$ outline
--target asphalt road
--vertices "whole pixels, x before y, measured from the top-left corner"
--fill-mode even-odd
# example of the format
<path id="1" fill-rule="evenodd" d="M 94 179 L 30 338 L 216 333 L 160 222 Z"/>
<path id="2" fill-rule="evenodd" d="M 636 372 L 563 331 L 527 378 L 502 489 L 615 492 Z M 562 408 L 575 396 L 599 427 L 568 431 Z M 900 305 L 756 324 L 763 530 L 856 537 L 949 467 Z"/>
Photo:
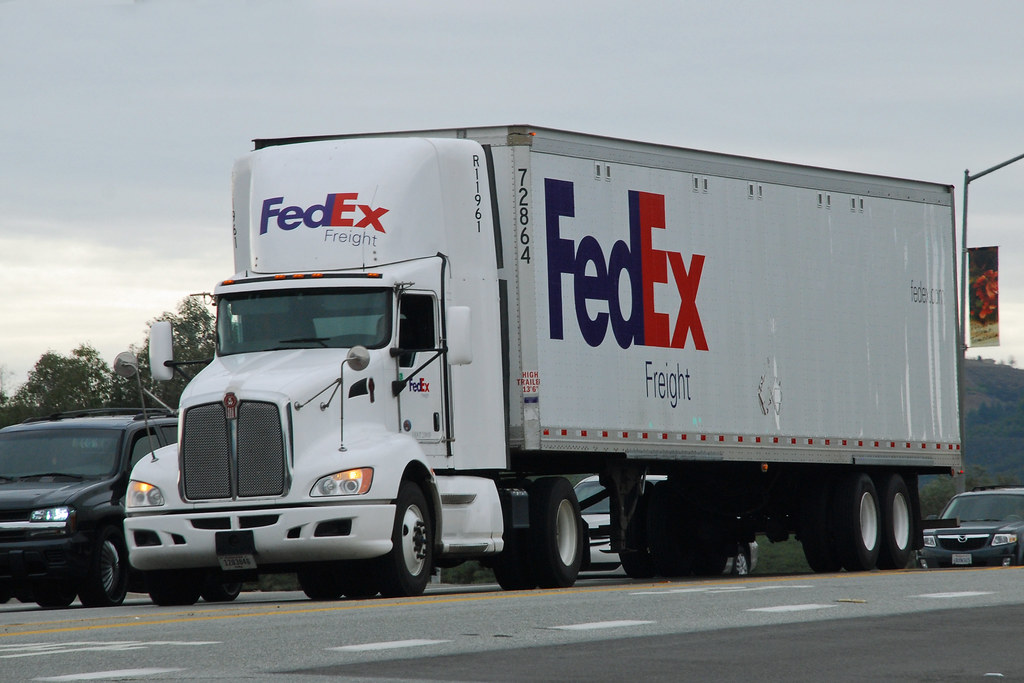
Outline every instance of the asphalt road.
<path id="1" fill-rule="evenodd" d="M 1019 568 L 1004 568 L 634 582 L 622 579 L 582 580 L 573 589 L 503 592 L 484 587 L 431 586 L 426 596 L 410 599 L 312 602 L 299 593 L 246 593 L 229 605 L 200 603 L 190 608 L 158 607 L 138 596 L 119 608 L 47 610 L 14 602 L 0 606 L 0 680 L 28 680 L 409 681 L 619 681 L 632 679 L 678 681 L 952 681 L 1002 678 L 1024 680 L 1019 634 L 1024 618 L 1024 575 Z"/>

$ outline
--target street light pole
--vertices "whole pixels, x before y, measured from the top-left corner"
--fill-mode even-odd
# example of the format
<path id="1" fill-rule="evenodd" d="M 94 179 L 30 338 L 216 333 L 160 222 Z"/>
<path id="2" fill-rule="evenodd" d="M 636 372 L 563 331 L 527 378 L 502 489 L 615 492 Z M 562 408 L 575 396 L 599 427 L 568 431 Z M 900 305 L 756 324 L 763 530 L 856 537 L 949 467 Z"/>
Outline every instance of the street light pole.
<path id="1" fill-rule="evenodd" d="M 967 236 L 968 202 L 968 189 L 971 182 L 1018 161 L 1024 158 L 1024 153 L 973 175 L 966 168 L 964 173 L 961 244 L 961 294 L 960 301 L 961 349 L 959 379 L 959 404 L 961 435 L 961 456 L 965 454 L 964 441 L 965 443 L 964 388 L 965 363 L 968 344 L 968 308 L 967 303 L 968 281 L 968 259 Z M 964 477 L 958 482 L 957 487 L 958 492 L 962 492 L 965 488 L 966 472 Z"/>
<path id="2" fill-rule="evenodd" d="M 962 341 L 962 351 L 965 356 L 968 344 L 967 319 L 967 262 L 968 256 L 967 241 L 968 189 L 970 183 L 1000 169 L 1024 158 L 1024 153 L 1013 158 L 973 175 L 966 168 L 964 172 L 961 247 L 961 289 L 960 310 Z"/>

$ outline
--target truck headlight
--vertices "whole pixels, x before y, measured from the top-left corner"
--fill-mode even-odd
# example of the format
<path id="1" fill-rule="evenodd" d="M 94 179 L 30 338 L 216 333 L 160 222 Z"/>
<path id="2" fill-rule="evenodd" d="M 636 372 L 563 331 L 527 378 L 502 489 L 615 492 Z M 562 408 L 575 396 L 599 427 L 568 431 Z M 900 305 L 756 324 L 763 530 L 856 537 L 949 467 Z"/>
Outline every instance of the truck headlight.
<path id="1" fill-rule="evenodd" d="M 1015 543 L 1017 542 L 1017 534 L 998 533 L 993 536 L 992 542 L 992 546 L 997 546 Z"/>
<path id="2" fill-rule="evenodd" d="M 160 489 L 152 484 L 140 481 L 132 480 L 129 484 L 126 500 L 126 508 L 133 508 L 155 507 L 164 505 L 165 499 Z"/>
<path id="3" fill-rule="evenodd" d="M 925 535 L 923 541 L 924 547 L 930 547 L 932 548 L 936 547 L 936 540 L 935 536 L 929 535 Z"/>
<path id="4" fill-rule="evenodd" d="M 369 489 L 372 481 L 373 473 L 373 468 L 359 468 L 344 471 L 323 477 L 317 481 L 311 490 L 310 495 L 314 497 L 364 495 Z"/>

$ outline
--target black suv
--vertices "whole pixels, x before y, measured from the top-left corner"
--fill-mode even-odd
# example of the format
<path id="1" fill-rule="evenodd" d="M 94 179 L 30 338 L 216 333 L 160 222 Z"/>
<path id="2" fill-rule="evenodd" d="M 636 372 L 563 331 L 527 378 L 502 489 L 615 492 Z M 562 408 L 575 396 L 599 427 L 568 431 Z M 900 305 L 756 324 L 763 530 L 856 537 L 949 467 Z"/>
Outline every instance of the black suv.
<path id="1" fill-rule="evenodd" d="M 154 449 L 177 442 L 177 418 L 166 412 L 111 409 L 56 414 L 0 429 L 0 603 L 14 595 L 45 607 L 66 607 L 78 596 L 85 606 L 109 606 L 121 604 L 128 589 L 129 567 L 123 528 L 125 492 L 132 466 Z"/>
<path id="2" fill-rule="evenodd" d="M 948 528 L 924 529 L 924 546 L 919 553 L 920 564 L 924 567 L 979 566 L 1004 566 L 1024 564 L 1024 486 L 981 487 L 955 496 L 947 504 L 940 516 L 945 519 L 958 519 L 959 526 Z"/>

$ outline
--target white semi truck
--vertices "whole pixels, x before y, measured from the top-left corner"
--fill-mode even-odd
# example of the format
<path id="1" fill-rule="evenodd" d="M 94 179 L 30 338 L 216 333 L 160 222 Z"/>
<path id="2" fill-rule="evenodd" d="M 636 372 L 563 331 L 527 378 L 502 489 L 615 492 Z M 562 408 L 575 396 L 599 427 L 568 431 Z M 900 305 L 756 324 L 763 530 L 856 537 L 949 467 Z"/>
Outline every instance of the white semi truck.
<path id="1" fill-rule="evenodd" d="M 762 532 L 775 542 L 796 535 L 816 572 L 904 566 L 922 538 L 916 477 L 961 467 L 953 203 L 950 186 L 733 156 L 526 126 L 506 126 L 367 135 L 262 140 L 234 166 L 234 275 L 216 286 L 217 355 L 181 395 L 179 443 L 139 462 L 133 471 L 125 523 L 132 565 L 146 573 L 152 597 L 161 604 L 190 604 L 210 571 L 246 578 L 264 572 L 295 572 L 309 597 L 418 595 L 434 570 L 474 558 L 491 567 L 506 590 L 573 585 L 588 543 L 568 474 L 598 473 L 611 499 L 611 545 L 632 577 L 718 572 L 737 546 Z M 167 378 L 173 371 L 169 328 L 158 324 L 151 338 L 153 376 Z M 645 486 L 646 474 L 668 475 L 665 481 Z"/>

